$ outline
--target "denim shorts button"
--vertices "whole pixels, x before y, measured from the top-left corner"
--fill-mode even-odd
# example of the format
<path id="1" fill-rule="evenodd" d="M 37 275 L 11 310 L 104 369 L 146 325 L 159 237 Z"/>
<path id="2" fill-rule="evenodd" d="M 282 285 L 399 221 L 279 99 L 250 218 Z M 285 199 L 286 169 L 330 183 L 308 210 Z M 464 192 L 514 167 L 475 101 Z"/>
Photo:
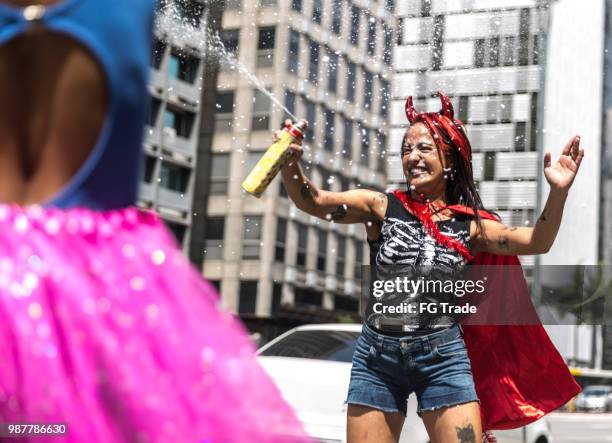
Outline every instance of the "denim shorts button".
<path id="1" fill-rule="evenodd" d="M 408 348 L 408 344 L 405 342 L 401 342 L 400 347 L 402 348 L 400 349 L 406 350 Z"/>

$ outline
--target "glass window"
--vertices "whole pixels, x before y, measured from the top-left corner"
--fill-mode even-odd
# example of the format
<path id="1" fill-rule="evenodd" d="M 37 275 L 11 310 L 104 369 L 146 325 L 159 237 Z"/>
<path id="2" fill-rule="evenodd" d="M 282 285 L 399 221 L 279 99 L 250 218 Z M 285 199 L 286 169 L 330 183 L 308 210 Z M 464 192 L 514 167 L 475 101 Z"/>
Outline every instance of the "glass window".
<path id="1" fill-rule="evenodd" d="M 168 61 L 168 71 L 170 76 L 174 78 L 178 78 L 179 66 L 179 61 L 178 57 L 174 54 L 171 54 Z"/>
<path id="2" fill-rule="evenodd" d="M 346 238 L 344 235 L 338 234 L 337 239 L 337 275 L 342 278 L 345 277 L 346 245 Z"/>
<path id="3" fill-rule="evenodd" d="M 213 195 L 225 195 L 227 194 L 229 178 L 229 162 L 230 158 L 229 154 L 213 154 L 211 164 L 211 172 L 210 193 Z"/>
<path id="4" fill-rule="evenodd" d="M 295 288 L 295 301 L 296 305 L 316 306 L 320 307 L 322 303 L 322 293 L 311 289 L 299 288 Z"/>
<path id="5" fill-rule="evenodd" d="M 326 268 L 327 244 L 327 231 L 322 229 L 318 229 L 318 242 L 317 265 L 317 270 L 325 272 Z"/>
<path id="6" fill-rule="evenodd" d="M 257 259 L 259 258 L 262 229 L 262 216 L 245 216 L 243 219 L 243 238 L 242 259 Z"/>
<path id="7" fill-rule="evenodd" d="M 369 164 L 370 146 L 370 128 L 361 127 L 360 130 L 361 140 L 361 144 L 362 150 L 361 148 L 360 163 L 366 166 Z"/>
<path id="8" fill-rule="evenodd" d="M 373 74 L 367 71 L 364 71 L 364 108 L 369 111 L 372 106 L 373 96 Z"/>
<path id="9" fill-rule="evenodd" d="M 182 245 L 185 237 L 186 231 L 187 229 L 185 225 L 178 223 L 173 222 L 165 221 L 166 224 L 176 239 L 179 244 Z"/>
<path id="10" fill-rule="evenodd" d="M 317 83 L 318 79 L 319 56 L 320 48 L 319 44 L 311 40 L 310 43 L 310 50 L 309 69 L 308 80 L 312 83 Z"/>
<path id="11" fill-rule="evenodd" d="M 265 356 L 274 356 L 303 358 L 350 363 L 352 360 L 359 332 L 326 330 L 298 330 L 286 336 L 282 339 L 266 348 L 262 351 L 260 355 Z"/>
<path id="12" fill-rule="evenodd" d="M 343 148 L 342 153 L 345 158 L 352 158 L 353 129 L 353 122 L 345 116 L 344 118 L 344 129 Z"/>
<path id="13" fill-rule="evenodd" d="M 332 11 L 331 30 L 334 34 L 339 35 L 341 34 L 342 12 L 342 0 L 332 0 Z"/>
<path id="14" fill-rule="evenodd" d="M 296 10 L 294 11 L 302 12 L 302 0 L 292 0 L 291 5 L 291 9 Z"/>
<path id="15" fill-rule="evenodd" d="M 170 108 L 166 108 L 164 115 L 164 126 L 167 127 L 174 128 L 178 136 L 189 139 L 194 122 L 195 114 L 191 112 Z"/>
<path id="16" fill-rule="evenodd" d="M 351 11 L 351 27 L 350 42 L 354 45 L 358 45 L 359 34 L 360 18 L 360 10 L 356 6 L 352 6 Z"/>
<path id="17" fill-rule="evenodd" d="M 228 29 L 220 31 L 220 37 L 223 44 L 226 50 L 230 53 L 234 55 L 238 55 L 239 45 L 239 29 Z"/>
<path id="18" fill-rule="evenodd" d="M 148 183 L 152 183 L 156 164 L 157 160 L 156 158 L 149 155 L 145 155 L 145 165 L 142 178 L 144 182 Z"/>
<path id="19" fill-rule="evenodd" d="M 376 21 L 374 16 L 368 16 L 368 31 L 367 50 L 368 55 L 374 55 L 376 50 Z"/>
<path id="20" fill-rule="evenodd" d="M 258 49 L 262 50 L 263 49 L 274 49 L 275 37 L 275 27 L 265 27 L 259 29 L 258 44 Z"/>
<path id="21" fill-rule="evenodd" d="M 299 63 L 299 52 L 300 34 L 297 32 L 291 29 L 289 35 L 288 58 L 288 71 L 292 73 L 296 73 L 298 69 Z"/>
<path id="22" fill-rule="evenodd" d="M 337 54 L 332 52 L 328 52 L 329 57 L 328 66 L 328 89 L 330 92 L 337 93 L 337 77 L 339 58 Z"/>
<path id="23" fill-rule="evenodd" d="M 205 259 L 222 259 L 223 255 L 224 231 L 224 224 L 225 220 L 224 217 L 209 217 L 206 219 L 205 232 Z"/>
<path id="24" fill-rule="evenodd" d="M 393 44 L 393 29 L 387 25 L 383 25 L 384 39 L 384 46 L 383 61 L 386 65 L 390 66 L 392 64 Z"/>
<path id="25" fill-rule="evenodd" d="M 154 42 L 153 49 L 153 56 L 151 60 L 152 64 L 155 69 L 160 69 L 163 59 L 166 47 L 166 43 L 156 38 Z"/>
<path id="26" fill-rule="evenodd" d="M 325 150 L 333 152 L 335 148 L 334 144 L 335 132 L 335 113 L 330 110 L 325 110 L 324 147 Z"/>
<path id="27" fill-rule="evenodd" d="M 268 130 L 269 128 L 271 107 L 271 101 L 269 96 L 263 92 L 259 90 L 255 90 L 254 94 L 253 103 L 252 128 L 254 130 Z"/>
<path id="28" fill-rule="evenodd" d="M 285 259 L 285 251 L 287 228 L 287 220 L 278 217 L 277 222 L 276 238 L 275 249 L 275 260 L 282 263 Z"/>
<path id="29" fill-rule="evenodd" d="M 355 98 L 356 80 L 356 67 L 355 63 L 349 61 L 347 65 L 347 70 L 346 99 L 350 102 L 354 102 Z"/>
<path id="30" fill-rule="evenodd" d="M 290 91 L 285 91 L 285 106 L 289 111 L 292 114 L 296 114 L 296 94 Z M 288 115 L 286 115 L 286 118 L 292 118 Z"/>
<path id="31" fill-rule="evenodd" d="M 235 95 L 233 91 L 222 92 L 218 91 L 215 106 L 215 130 L 220 132 L 229 131 L 232 129 Z"/>
<path id="32" fill-rule="evenodd" d="M 306 110 L 306 118 L 310 125 L 308 129 L 305 133 L 305 141 L 312 143 L 314 141 L 314 137 L 316 130 L 316 105 L 309 100 L 304 98 L 303 100 Z"/>
<path id="33" fill-rule="evenodd" d="M 316 23 L 321 24 L 322 18 L 322 8 L 323 10 L 322 0 L 313 0 L 313 8 L 312 21 Z"/>
<path id="34" fill-rule="evenodd" d="M 254 281 L 240 281 L 239 299 L 238 314 L 255 314 L 256 308 L 257 293 L 258 287 L 258 283 L 255 279 Z"/>
<path id="35" fill-rule="evenodd" d="M 168 162 L 162 161 L 160 173 L 160 187 L 182 193 L 186 192 L 191 170 L 182 166 Z"/>
<path id="36" fill-rule="evenodd" d="M 298 244 L 296 262 L 297 266 L 304 267 L 306 266 L 306 258 L 308 239 L 308 228 L 305 224 L 297 223 L 298 239 Z"/>
<path id="37" fill-rule="evenodd" d="M 380 113 L 381 117 L 387 117 L 389 114 L 390 100 L 391 90 L 389 82 L 383 79 L 380 79 Z"/>

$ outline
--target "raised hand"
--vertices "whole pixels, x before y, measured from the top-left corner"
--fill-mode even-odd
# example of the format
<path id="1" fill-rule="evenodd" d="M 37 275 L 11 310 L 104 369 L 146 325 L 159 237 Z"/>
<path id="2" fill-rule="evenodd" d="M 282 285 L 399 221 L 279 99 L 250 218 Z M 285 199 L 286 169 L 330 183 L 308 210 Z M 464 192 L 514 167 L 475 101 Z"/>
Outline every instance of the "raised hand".
<path id="1" fill-rule="evenodd" d="M 553 165 L 551 165 L 551 153 L 547 151 L 544 157 L 544 173 L 547 180 L 551 187 L 559 190 L 563 190 L 567 191 L 571 186 L 578 171 L 582 160 L 584 156 L 584 149 L 580 149 L 580 136 L 575 136 L 567 143 L 562 152 L 558 161 Z"/>

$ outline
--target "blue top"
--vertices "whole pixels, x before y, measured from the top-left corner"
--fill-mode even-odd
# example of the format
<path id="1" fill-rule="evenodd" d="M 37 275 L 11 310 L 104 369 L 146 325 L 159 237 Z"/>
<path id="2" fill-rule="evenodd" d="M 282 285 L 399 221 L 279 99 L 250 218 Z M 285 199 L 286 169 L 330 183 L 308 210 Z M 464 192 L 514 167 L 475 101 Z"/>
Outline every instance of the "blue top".
<path id="1" fill-rule="evenodd" d="M 109 92 L 108 111 L 96 144 L 86 161 L 66 185 L 44 205 L 63 208 L 84 207 L 101 210 L 124 207 L 133 204 L 136 199 L 142 160 L 142 146 L 143 130 L 149 99 L 147 87 L 151 52 L 152 28 L 156 0 L 60 0 L 56 4 L 43 8 L 29 7 L 24 9 L 0 3 L 0 46 L 20 34 L 35 20 L 51 31 L 67 34 L 86 47 L 99 61 L 105 74 Z"/>

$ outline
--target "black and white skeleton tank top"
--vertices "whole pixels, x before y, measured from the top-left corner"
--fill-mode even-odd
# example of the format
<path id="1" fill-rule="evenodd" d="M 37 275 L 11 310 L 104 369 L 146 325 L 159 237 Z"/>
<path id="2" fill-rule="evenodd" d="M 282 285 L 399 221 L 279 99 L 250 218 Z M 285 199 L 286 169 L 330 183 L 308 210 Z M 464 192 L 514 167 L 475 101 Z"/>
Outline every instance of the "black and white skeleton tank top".
<path id="1" fill-rule="evenodd" d="M 397 292 L 381 291 L 374 297 L 374 280 L 394 280 L 399 279 L 422 280 L 441 279 L 446 280 L 454 278 L 464 270 L 467 260 L 458 252 L 442 245 L 429 235 L 420 220 L 409 212 L 394 194 L 387 192 L 388 204 L 379 238 L 374 241 L 368 241 L 370 248 L 371 292 L 365 315 L 365 319 L 368 324 L 382 330 L 428 332 L 453 325 L 459 319 L 454 315 L 449 315 L 440 309 L 435 313 L 421 307 L 430 305 L 456 302 L 455 294 L 444 292 L 413 291 L 409 294 L 404 291 Z M 436 222 L 441 233 L 460 242 L 470 249 L 470 216 L 457 214 L 452 219 Z M 383 306 L 400 306 L 405 308 L 398 313 L 390 313 Z M 378 302 L 378 306 L 373 305 Z"/>

